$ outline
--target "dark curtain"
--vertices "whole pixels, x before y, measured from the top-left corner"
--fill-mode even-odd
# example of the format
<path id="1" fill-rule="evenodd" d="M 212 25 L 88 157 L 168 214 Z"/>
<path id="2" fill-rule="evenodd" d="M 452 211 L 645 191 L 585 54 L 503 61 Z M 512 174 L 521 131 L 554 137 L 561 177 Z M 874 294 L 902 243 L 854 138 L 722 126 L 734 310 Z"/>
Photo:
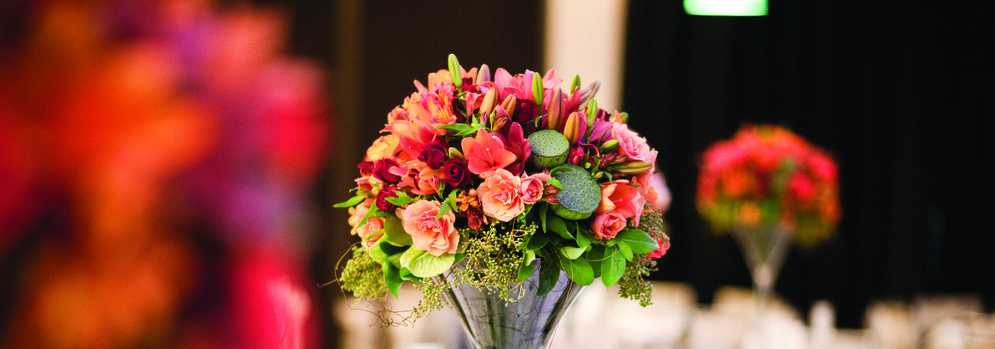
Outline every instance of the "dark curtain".
<path id="1" fill-rule="evenodd" d="M 995 254 L 990 250 L 995 242 L 995 233 L 988 223 L 993 213 L 993 156 L 990 70 L 986 67 L 991 61 L 980 56 L 992 42 L 990 32 L 973 14 L 982 13 L 970 8 L 944 9 L 942 3 L 859 1 L 771 1 L 768 17 L 707 17 L 686 15 L 680 1 L 630 0 L 623 108 L 632 115 L 630 123 L 660 151 L 658 161 L 675 199 L 667 217 L 674 245 L 653 277 L 692 283 L 701 302 L 710 303 L 714 290 L 723 285 L 750 286 L 750 278 L 739 251 L 729 236 L 712 234 L 694 207 L 698 158 L 710 143 L 729 138 L 742 123 L 779 123 L 833 153 L 840 166 L 843 217 L 834 240 L 807 250 L 793 249 L 776 285 L 776 292 L 805 314 L 814 300 L 827 299 L 835 305 L 839 327 L 862 327 L 865 308 L 871 301 L 882 299 L 910 300 L 917 295 L 963 293 L 982 295 L 989 312 L 995 299 Z"/>

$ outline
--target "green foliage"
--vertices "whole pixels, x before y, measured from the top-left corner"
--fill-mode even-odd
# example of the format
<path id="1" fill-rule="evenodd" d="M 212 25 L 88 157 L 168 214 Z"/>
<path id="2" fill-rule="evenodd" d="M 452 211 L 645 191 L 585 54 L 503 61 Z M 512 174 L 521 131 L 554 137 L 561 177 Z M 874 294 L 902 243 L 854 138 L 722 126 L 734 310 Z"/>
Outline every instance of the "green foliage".
<path id="1" fill-rule="evenodd" d="M 346 264 L 338 280 L 343 290 L 352 293 L 355 297 L 359 298 L 375 300 L 382 300 L 386 298 L 387 288 L 381 264 L 370 257 L 363 248 L 357 245 L 351 249 L 352 256 Z"/>
<path id="2" fill-rule="evenodd" d="M 659 248 L 657 241 L 641 230 L 637 229 L 628 229 L 620 232 L 615 238 L 619 243 L 623 243 L 629 246 L 634 254 L 645 254 L 653 251 Z"/>

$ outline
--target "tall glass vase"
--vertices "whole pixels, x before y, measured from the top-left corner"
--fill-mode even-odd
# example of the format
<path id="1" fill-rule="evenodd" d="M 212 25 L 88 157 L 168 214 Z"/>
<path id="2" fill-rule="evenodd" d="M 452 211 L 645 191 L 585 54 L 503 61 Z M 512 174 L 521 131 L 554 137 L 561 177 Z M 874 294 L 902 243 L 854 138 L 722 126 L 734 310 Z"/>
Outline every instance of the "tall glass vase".
<path id="1" fill-rule="evenodd" d="M 559 280 L 548 294 L 540 297 L 536 296 L 536 291 L 539 285 L 539 262 L 531 277 L 521 284 L 525 296 L 515 302 L 508 303 L 496 294 L 466 284 L 454 285 L 451 281 L 446 296 L 457 311 L 469 340 L 475 349 L 501 349 L 508 348 L 539 349 L 548 347 L 558 323 L 565 312 L 576 299 L 583 287 L 570 280 L 561 270 Z"/>
<path id="2" fill-rule="evenodd" d="M 733 230 L 733 235 L 741 250 L 751 274 L 758 308 L 761 315 L 767 309 L 779 271 L 783 264 L 792 241 L 793 233 L 776 224 L 771 224 L 755 228 L 738 228 Z"/>

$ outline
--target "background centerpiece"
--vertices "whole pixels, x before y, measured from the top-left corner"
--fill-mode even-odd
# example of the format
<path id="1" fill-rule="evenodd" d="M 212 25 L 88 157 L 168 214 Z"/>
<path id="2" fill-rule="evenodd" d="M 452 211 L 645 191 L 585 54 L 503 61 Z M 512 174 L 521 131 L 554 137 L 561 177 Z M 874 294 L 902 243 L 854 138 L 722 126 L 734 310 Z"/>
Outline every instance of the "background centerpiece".
<path id="1" fill-rule="evenodd" d="M 486 65 L 466 71 L 451 54 L 448 69 L 429 74 L 426 85 L 415 80 L 417 91 L 389 113 L 386 124 L 360 164 L 355 197 L 336 206 L 350 208 L 352 232 L 363 240 L 354 249 L 339 278 L 342 287 L 360 298 L 381 299 L 389 292 L 396 296 L 402 282 L 411 281 L 423 292 L 423 298 L 413 312 L 414 319 L 442 306 L 441 299 L 448 298 L 460 312 L 472 341 L 479 347 L 490 346 L 541 347 L 547 345 L 556 322 L 579 288 L 599 279 L 606 286 L 619 284 L 620 295 L 649 305 L 652 286 L 644 278 L 670 246 L 659 213 L 643 208 L 658 195 L 650 184 L 657 152 L 625 124 L 628 115 L 599 108 L 595 98 L 599 83 L 581 89 L 579 76 L 574 78 L 568 90 L 561 89 L 553 69 L 542 75 L 529 71 L 515 76 L 498 67 L 493 76 Z M 509 333 L 509 324 L 501 321 L 515 321 L 516 332 L 534 328 L 543 333 Z M 513 310 L 515 305 L 529 304 L 528 309 Z M 525 312 L 538 319 L 521 320 Z"/>
<path id="2" fill-rule="evenodd" d="M 787 250 L 794 241 L 804 246 L 811 246 L 831 236 L 841 216 L 838 189 L 838 174 L 837 165 L 826 152 L 785 128 L 772 125 L 744 125 L 732 139 L 713 143 L 703 155 L 696 199 L 698 210 L 716 232 L 731 232 L 738 243 L 749 267 L 761 306 L 764 306 L 772 290 Z"/>

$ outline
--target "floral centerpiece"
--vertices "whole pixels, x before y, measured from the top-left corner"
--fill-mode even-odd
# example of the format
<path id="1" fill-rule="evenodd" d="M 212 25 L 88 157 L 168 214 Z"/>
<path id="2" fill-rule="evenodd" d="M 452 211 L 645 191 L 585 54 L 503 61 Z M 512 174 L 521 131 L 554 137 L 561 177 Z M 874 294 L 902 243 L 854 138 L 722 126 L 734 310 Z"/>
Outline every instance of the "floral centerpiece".
<path id="1" fill-rule="evenodd" d="M 785 128 L 771 125 L 745 125 L 730 140 L 713 143 L 704 153 L 701 164 L 696 202 L 698 210 L 716 232 L 732 232 L 748 263 L 758 295 L 764 302 L 770 294 L 787 249 L 793 241 L 808 247 L 830 237 L 842 215 L 838 195 L 838 167 L 827 153 Z"/>
<path id="2" fill-rule="evenodd" d="M 626 125 L 627 114 L 600 108 L 594 98 L 599 83 L 581 89 L 579 76 L 566 91 L 556 85 L 561 82 L 552 69 L 543 75 L 530 71 L 515 76 L 498 67 L 493 76 L 486 65 L 466 71 L 451 54 L 448 69 L 429 74 L 426 85 L 415 80 L 416 91 L 388 114 L 386 124 L 360 164 L 355 197 L 337 206 L 349 208 L 351 233 L 360 237 L 338 280 L 343 288 L 360 298 L 378 299 L 397 292 L 402 282 L 413 282 L 424 296 L 414 311 L 415 318 L 440 307 L 446 290 L 463 284 L 498 295 L 506 302 L 550 294 L 563 271 L 570 282 L 587 286 L 599 278 L 604 285 L 619 285 L 621 295 L 649 305 L 652 286 L 644 279 L 670 246 L 659 213 L 645 207 L 658 196 L 650 182 L 657 152 Z M 540 280 L 531 295 L 520 284 L 531 278 Z"/>
<path id="3" fill-rule="evenodd" d="M 743 228 L 752 229 L 767 225 L 775 225 L 792 232 L 799 243 L 810 245 L 829 238 L 842 214 L 838 197 L 838 167 L 827 153 L 785 128 L 771 125 L 747 125 L 740 129 L 731 140 L 716 142 L 707 149 L 703 156 L 698 184 L 697 205 L 699 211 L 717 232 L 723 232 Z"/>

